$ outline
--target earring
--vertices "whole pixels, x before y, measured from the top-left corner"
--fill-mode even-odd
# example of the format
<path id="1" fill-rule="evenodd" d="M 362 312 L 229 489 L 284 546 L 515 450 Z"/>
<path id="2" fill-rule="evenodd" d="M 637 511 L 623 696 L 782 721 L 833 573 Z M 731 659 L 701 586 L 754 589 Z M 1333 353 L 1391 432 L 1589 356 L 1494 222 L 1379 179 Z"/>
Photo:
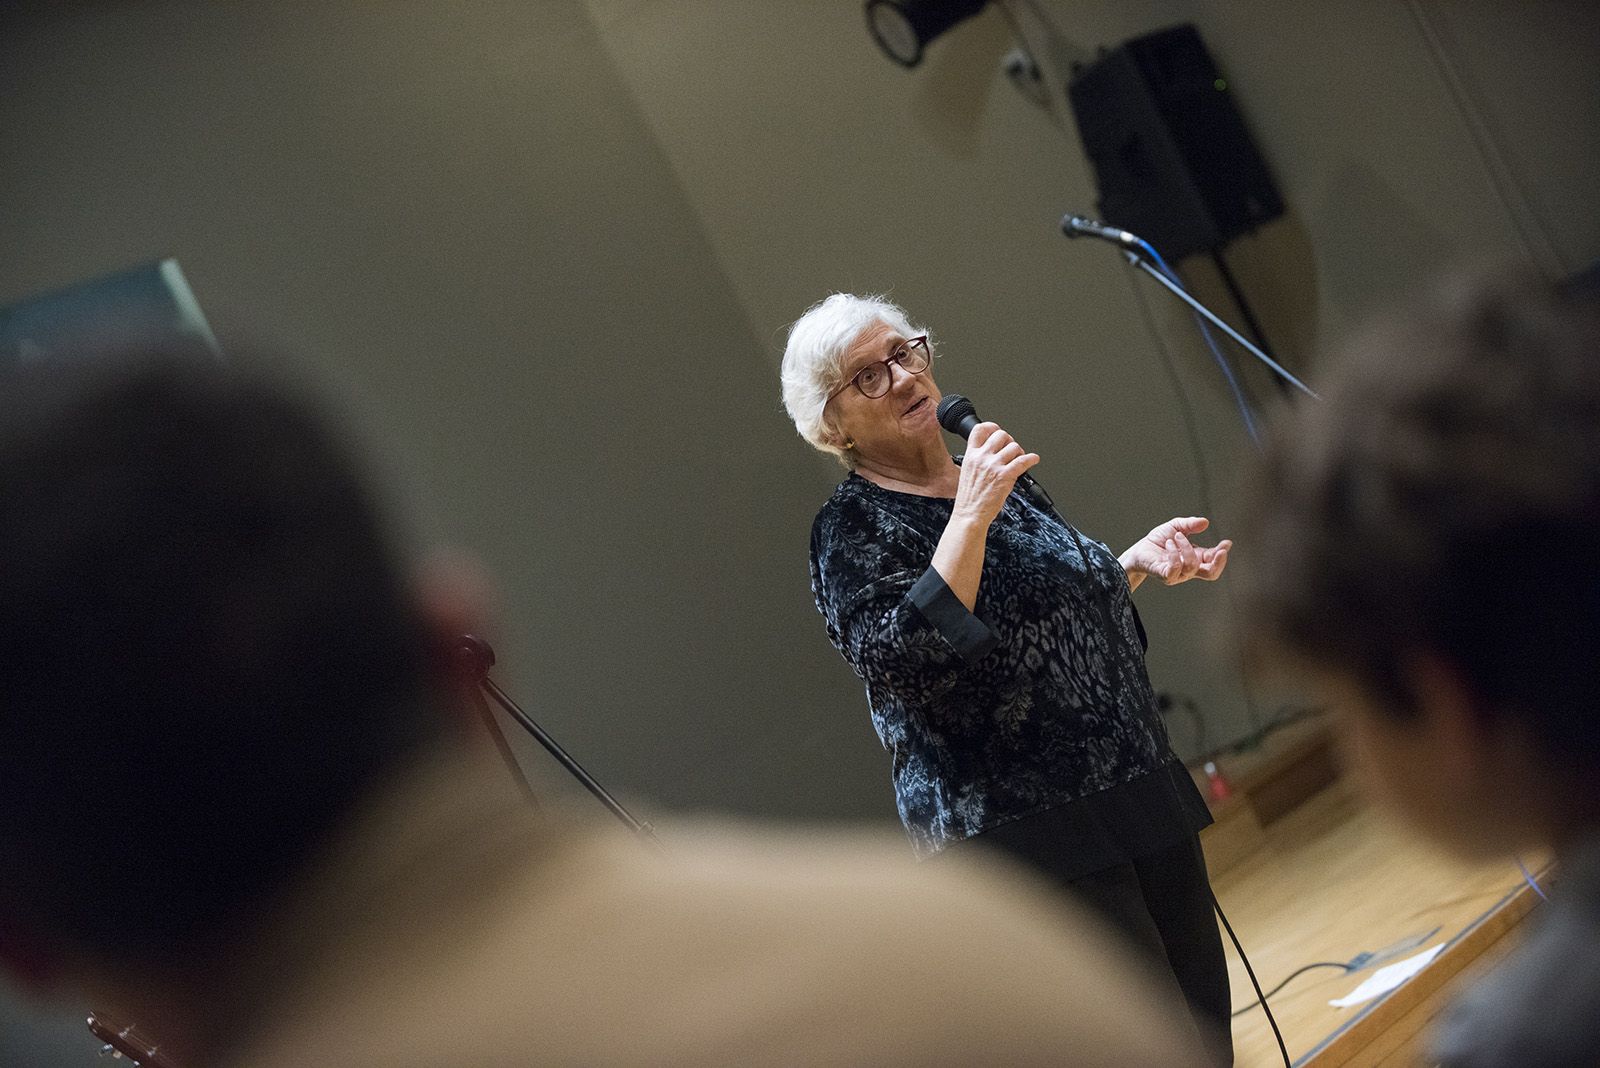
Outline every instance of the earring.
<path id="1" fill-rule="evenodd" d="M 851 439 L 845 442 L 844 446 L 843 446 L 845 450 L 852 450 L 855 446 L 855 442 Z"/>

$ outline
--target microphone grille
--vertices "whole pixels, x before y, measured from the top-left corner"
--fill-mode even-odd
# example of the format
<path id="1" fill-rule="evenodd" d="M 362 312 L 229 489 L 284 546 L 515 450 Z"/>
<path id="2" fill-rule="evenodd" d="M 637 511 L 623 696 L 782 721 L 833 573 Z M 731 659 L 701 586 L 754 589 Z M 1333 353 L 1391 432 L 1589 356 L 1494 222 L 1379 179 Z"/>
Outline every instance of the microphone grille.
<path id="1" fill-rule="evenodd" d="M 942 398 L 937 407 L 936 414 L 939 423 L 946 431 L 961 435 L 961 423 L 967 419 L 977 422 L 975 407 L 967 397 L 957 394 L 948 394 Z"/>

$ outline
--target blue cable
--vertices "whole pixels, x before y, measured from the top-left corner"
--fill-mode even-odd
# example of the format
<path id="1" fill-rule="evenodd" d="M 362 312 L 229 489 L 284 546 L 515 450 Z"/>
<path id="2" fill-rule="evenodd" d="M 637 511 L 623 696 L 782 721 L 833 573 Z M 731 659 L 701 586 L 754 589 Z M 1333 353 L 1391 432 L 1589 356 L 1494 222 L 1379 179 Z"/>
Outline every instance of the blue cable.
<path id="1" fill-rule="evenodd" d="M 1229 363 L 1223 355 L 1207 322 L 1197 313 L 1190 311 L 1215 361 L 1221 370 L 1240 413 L 1244 426 L 1253 444 L 1260 446 L 1260 437 L 1248 403 L 1244 397 Z M 1182 290 L 1189 292 L 1181 279 L 1169 266 L 1159 252 L 1146 240 L 1138 237 L 1137 242 L 1151 257 L 1162 274 Z"/>
<path id="2" fill-rule="evenodd" d="M 1520 857 L 1517 857 L 1517 864 L 1523 875 L 1526 882 L 1542 900 L 1548 900 L 1548 897 L 1540 887 L 1532 874 L 1523 862 Z"/>

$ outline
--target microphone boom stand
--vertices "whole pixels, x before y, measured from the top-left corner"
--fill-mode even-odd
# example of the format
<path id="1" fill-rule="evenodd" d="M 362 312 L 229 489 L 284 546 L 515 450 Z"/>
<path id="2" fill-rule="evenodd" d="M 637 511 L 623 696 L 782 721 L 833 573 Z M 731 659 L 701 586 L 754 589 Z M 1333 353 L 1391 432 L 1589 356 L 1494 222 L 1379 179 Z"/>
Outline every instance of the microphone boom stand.
<path id="1" fill-rule="evenodd" d="M 456 650 L 460 663 L 471 673 L 475 699 L 502 756 L 531 800 L 532 792 L 518 765 L 484 698 L 485 694 L 511 716 L 570 773 L 616 817 L 633 832 L 659 848 L 660 844 L 650 824 L 637 819 L 576 761 L 527 713 L 487 675 L 496 660 L 493 649 L 486 640 L 475 635 L 463 635 Z"/>
<path id="2" fill-rule="evenodd" d="M 1180 286 L 1151 264 L 1135 250 L 1124 246 L 1123 251 L 1130 263 L 1144 271 L 1193 309 L 1222 330 L 1231 338 L 1265 364 L 1284 380 L 1314 399 L 1321 400 L 1318 394 L 1256 346 L 1241 335 Z"/>

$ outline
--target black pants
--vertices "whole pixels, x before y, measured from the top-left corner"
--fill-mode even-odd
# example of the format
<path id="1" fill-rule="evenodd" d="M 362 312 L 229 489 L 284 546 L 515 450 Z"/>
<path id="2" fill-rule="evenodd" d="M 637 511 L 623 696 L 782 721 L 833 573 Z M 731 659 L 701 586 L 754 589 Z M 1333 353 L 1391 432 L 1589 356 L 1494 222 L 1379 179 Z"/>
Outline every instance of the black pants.
<path id="1" fill-rule="evenodd" d="M 1190 834 L 1176 845 L 1109 868 L 1084 874 L 1065 875 L 1069 861 L 1039 823 L 1024 819 L 970 839 L 972 846 L 999 850 L 1027 864 L 1080 901 L 1125 939 L 1159 984 L 1184 1000 L 1216 1064 L 1227 1067 L 1233 1063 L 1229 975 L 1198 835 Z"/>

